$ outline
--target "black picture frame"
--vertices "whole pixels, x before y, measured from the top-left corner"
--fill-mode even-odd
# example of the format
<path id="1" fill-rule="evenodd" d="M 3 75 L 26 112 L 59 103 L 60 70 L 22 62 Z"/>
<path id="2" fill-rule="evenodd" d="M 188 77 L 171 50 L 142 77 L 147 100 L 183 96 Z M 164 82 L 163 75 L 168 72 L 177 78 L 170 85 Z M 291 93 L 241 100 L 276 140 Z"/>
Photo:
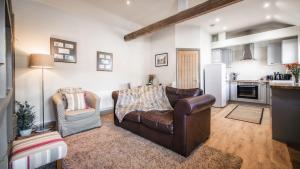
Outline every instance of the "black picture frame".
<path id="1" fill-rule="evenodd" d="M 97 59 L 96 70 L 99 71 L 105 71 L 112 72 L 113 70 L 113 53 L 112 53 L 97 51 Z"/>
<path id="2" fill-rule="evenodd" d="M 50 37 L 50 50 L 51 54 L 54 58 L 54 62 L 75 63 L 77 63 L 77 43 L 75 42 L 70 41 L 56 38 Z"/>
<path id="3" fill-rule="evenodd" d="M 159 67 L 168 66 L 168 53 L 159 53 L 161 54 L 156 54 L 155 57 L 155 67 Z"/>

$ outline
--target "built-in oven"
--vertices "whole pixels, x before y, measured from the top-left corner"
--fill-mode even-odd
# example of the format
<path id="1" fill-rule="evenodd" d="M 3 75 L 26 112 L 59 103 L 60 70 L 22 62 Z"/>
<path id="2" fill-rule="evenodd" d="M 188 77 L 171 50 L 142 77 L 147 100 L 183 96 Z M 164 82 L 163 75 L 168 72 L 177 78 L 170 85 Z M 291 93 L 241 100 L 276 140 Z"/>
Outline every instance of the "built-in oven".
<path id="1" fill-rule="evenodd" d="M 258 97 L 258 84 L 250 83 L 239 83 L 237 86 L 237 98 L 252 99 L 256 99 L 257 101 Z"/>

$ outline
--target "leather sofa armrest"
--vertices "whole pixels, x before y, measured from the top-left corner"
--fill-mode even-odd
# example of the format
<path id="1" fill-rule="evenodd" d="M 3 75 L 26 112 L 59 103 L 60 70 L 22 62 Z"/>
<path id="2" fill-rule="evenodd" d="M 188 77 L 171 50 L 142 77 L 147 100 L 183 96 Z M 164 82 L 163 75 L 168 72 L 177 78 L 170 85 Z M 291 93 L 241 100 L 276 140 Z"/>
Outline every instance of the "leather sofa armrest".
<path id="1" fill-rule="evenodd" d="M 115 113 L 116 105 L 118 98 L 119 92 L 117 91 L 113 91 L 112 93 L 112 97 L 114 104 L 114 109 L 113 107 L 114 113 L 114 121 L 115 125 L 119 126 L 120 124 L 117 118 Z"/>
<path id="2" fill-rule="evenodd" d="M 119 92 L 117 91 L 113 91 L 112 94 L 112 99 L 116 102 L 117 101 Z"/>
<path id="3" fill-rule="evenodd" d="M 211 107 L 215 102 L 215 97 L 211 95 L 205 94 L 206 95 L 201 95 L 199 96 L 182 99 L 177 102 L 175 106 L 175 112 L 179 113 L 183 113 L 185 115 L 190 115 L 195 113 L 200 112 Z"/>
<path id="4" fill-rule="evenodd" d="M 203 142 L 209 137 L 210 133 L 211 109 L 212 103 L 213 105 L 215 101 L 215 97 L 211 95 L 202 95 L 200 96 L 192 97 L 179 100 L 175 105 L 174 114 L 173 121 L 174 119 L 174 141 L 174 150 L 185 157 L 189 155 L 199 144 Z"/>

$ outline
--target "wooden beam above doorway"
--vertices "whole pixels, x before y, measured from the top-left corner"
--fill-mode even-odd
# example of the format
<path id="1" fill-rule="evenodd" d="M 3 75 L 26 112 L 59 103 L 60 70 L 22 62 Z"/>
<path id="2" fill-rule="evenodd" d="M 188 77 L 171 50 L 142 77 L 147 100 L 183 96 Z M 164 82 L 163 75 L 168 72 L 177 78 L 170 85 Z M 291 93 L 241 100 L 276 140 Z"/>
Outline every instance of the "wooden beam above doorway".
<path id="1" fill-rule="evenodd" d="M 135 31 L 124 36 L 124 41 L 129 41 L 135 39 L 140 36 L 156 31 L 165 27 L 191 19 L 205 14 L 225 7 L 244 0 L 209 0 L 205 2 L 188 9 L 180 12 L 174 15 L 162 20 Z"/>

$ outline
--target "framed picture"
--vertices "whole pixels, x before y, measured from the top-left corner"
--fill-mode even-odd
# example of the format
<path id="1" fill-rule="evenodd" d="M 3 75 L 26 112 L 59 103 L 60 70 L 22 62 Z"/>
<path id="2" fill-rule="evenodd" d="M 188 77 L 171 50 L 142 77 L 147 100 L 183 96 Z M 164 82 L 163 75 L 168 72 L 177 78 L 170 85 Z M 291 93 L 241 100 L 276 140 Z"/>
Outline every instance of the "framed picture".
<path id="1" fill-rule="evenodd" d="M 50 44 L 51 54 L 54 58 L 54 61 L 57 62 L 73 63 L 77 63 L 77 46 L 76 42 L 69 41 L 55 38 L 50 37 Z"/>
<path id="2" fill-rule="evenodd" d="M 155 66 L 158 67 L 164 66 L 168 66 L 168 53 L 163 53 L 159 54 L 156 54 L 155 57 Z"/>
<path id="3" fill-rule="evenodd" d="M 97 51 L 97 66 L 96 64 L 97 68 L 96 67 L 97 71 L 108 71 L 112 72 L 113 70 L 113 54 L 111 53 Z"/>

